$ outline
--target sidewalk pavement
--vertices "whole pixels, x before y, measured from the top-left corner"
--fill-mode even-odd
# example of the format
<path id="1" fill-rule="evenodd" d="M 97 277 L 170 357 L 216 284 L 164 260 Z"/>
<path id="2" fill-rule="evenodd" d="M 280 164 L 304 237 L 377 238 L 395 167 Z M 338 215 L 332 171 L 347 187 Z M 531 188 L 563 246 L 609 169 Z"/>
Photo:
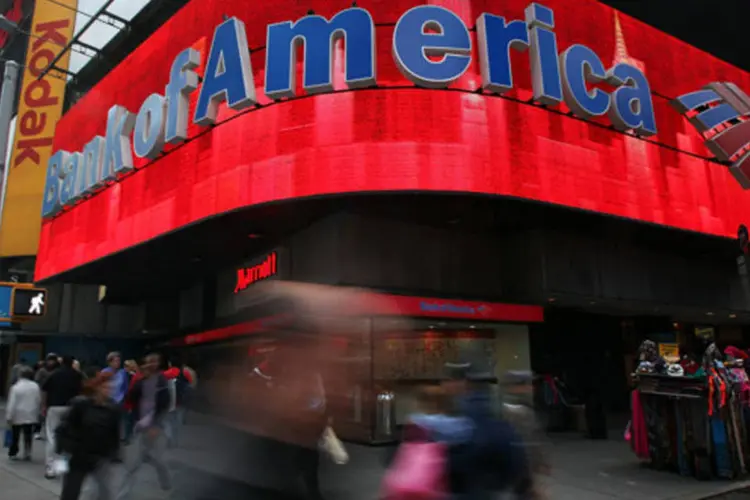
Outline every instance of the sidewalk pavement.
<path id="1" fill-rule="evenodd" d="M 282 500 L 296 489 L 289 457 L 275 449 L 272 454 L 265 443 L 242 432 L 219 425 L 207 418 L 192 414 L 182 432 L 180 447 L 168 453 L 175 477 L 175 500 Z M 702 482 L 670 473 L 654 471 L 639 465 L 627 446 L 621 440 L 589 441 L 575 435 L 553 436 L 550 451 L 552 475 L 543 479 L 550 498 L 556 500 L 611 500 L 615 499 L 662 500 L 698 500 L 750 486 L 748 481 L 717 481 Z M 321 483 L 325 497 L 331 500 L 377 500 L 386 448 L 347 445 L 351 460 L 347 465 L 337 466 L 324 459 L 321 463 Z M 36 441 L 32 463 L 10 462 L 0 455 L 0 482 L 3 498 L 25 500 L 49 500 L 59 497 L 60 481 L 43 479 L 43 442 Z M 155 500 L 163 497 L 157 485 L 155 472 L 147 464 L 140 473 L 132 498 L 140 500 Z M 724 498 L 740 500 L 742 496 L 734 494 Z"/>

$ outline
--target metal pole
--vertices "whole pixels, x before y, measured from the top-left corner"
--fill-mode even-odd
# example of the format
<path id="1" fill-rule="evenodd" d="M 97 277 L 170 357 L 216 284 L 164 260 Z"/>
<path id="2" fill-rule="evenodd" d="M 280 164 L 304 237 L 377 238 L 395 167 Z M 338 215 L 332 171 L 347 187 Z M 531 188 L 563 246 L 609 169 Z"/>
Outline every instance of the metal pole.
<path id="1" fill-rule="evenodd" d="M 20 65 L 13 61 L 6 61 L 3 79 L 2 87 L 0 91 L 0 178 L 2 182 L 0 198 L 0 220 L 2 219 L 7 183 L 7 166 L 8 148 L 10 125 L 12 121 L 16 94 L 16 89 L 18 80 Z"/>

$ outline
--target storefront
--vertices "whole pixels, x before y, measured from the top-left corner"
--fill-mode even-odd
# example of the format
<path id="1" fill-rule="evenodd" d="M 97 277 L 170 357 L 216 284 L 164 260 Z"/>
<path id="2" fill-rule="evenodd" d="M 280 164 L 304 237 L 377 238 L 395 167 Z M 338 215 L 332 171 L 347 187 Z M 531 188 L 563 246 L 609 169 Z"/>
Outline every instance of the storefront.
<path id="1" fill-rule="evenodd" d="M 395 392 L 398 422 L 408 410 L 413 387 L 438 379 L 441 363 L 469 353 L 490 371 L 533 368 L 546 356 L 576 367 L 595 361 L 611 368 L 613 379 L 626 373 L 621 318 L 636 317 L 646 333 L 668 331 L 684 312 L 740 326 L 750 318 L 749 289 L 735 262 L 736 227 L 750 219 L 742 151 L 728 155 L 728 143 L 706 145 L 702 133 L 729 130 L 739 117 L 720 105 L 729 90 L 750 87 L 748 74 L 596 2 L 492 2 L 350 1 L 301 2 L 284 0 L 262 7 L 244 1 L 193 1 L 182 9 L 68 111 L 56 129 L 54 155 L 49 164 L 36 281 L 105 285 L 129 307 L 145 309 L 142 329 L 205 347 L 194 363 L 225 358 L 222 346 L 240 344 L 244 364 L 255 346 L 244 320 L 238 319 L 242 294 L 261 281 L 278 279 L 375 289 L 413 303 L 406 316 L 416 319 L 409 332 L 388 332 L 388 317 L 368 316 L 362 342 L 345 355 L 370 389 L 351 388 L 350 415 L 365 439 L 374 439 L 373 400 L 381 392 Z M 568 317 L 542 322 L 542 306 L 600 315 L 604 321 Z M 481 316 L 480 304 L 492 308 L 531 308 L 531 316 Z M 693 94 L 714 79 L 736 83 Z M 656 314 L 658 322 L 640 321 Z"/>
<path id="2" fill-rule="evenodd" d="M 387 311 L 374 307 L 347 318 L 334 338 L 320 341 L 328 342 L 326 360 L 332 375 L 325 382 L 331 413 L 338 431 L 344 438 L 365 442 L 392 441 L 396 436 L 396 431 L 413 409 L 414 394 L 422 387 L 439 383 L 445 378 L 445 363 L 471 363 L 474 371 L 489 379 L 501 378 L 507 370 L 530 370 L 529 325 L 543 322 L 543 307 L 534 306 L 381 294 L 389 306 Z M 238 421 L 251 422 L 253 416 L 263 411 L 264 402 L 254 397 L 248 386 L 258 377 L 253 377 L 254 370 L 269 360 L 277 359 L 296 337 L 286 331 L 282 312 L 269 313 L 264 309 L 258 310 L 257 297 L 253 297 L 253 307 L 242 307 L 243 298 L 234 296 L 231 300 L 237 306 L 228 326 L 168 340 L 168 352 L 188 361 L 201 374 L 200 409 Z M 242 419 L 233 418 L 240 413 Z"/>

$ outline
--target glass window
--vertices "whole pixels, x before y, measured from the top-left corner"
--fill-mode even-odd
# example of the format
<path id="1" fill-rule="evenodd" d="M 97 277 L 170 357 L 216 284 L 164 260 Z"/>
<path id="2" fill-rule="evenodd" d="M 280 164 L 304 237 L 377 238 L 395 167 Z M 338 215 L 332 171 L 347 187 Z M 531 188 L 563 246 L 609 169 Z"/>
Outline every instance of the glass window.
<path id="1" fill-rule="evenodd" d="M 118 33 L 126 27 L 124 23 L 105 14 L 101 16 L 88 27 L 85 32 L 81 33 L 84 27 L 105 3 L 105 0 L 79 0 L 74 35 L 80 35 L 79 40 L 84 43 L 99 50 L 107 45 Z M 105 9 L 110 13 L 125 21 L 130 21 L 147 5 L 153 0 L 115 0 Z M 69 71 L 74 74 L 80 71 L 93 57 L 96 53 L 84 47 L 74 45 L 70 56 Z M 41 6 L 44 2 L 57 3 L 57 0 L 39 0 Z"/>

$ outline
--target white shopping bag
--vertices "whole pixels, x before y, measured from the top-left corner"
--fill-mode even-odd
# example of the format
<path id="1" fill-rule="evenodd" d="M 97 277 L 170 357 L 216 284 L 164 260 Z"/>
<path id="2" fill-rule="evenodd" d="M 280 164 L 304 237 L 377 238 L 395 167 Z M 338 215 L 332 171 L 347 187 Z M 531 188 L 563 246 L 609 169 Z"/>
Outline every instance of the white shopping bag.
<path id="1" fill-rule="evenodd" d="M 57 475 L 63 475 L 68 473 L 69 469 L 69 463 L 67 458 L 59 458 L 52 462 L 52 467 L 53 472 Z"/>
<path id="2" fill-rule="evenodd" d="M 322 435 L 319 445 L 320 449 L 329 455 L 332 461 L 336 464 L 342 465 L 348 463 L 349 457 L 347 452 L 342 442 L 340 441 L 331 427 L 327 426 Z"/>

